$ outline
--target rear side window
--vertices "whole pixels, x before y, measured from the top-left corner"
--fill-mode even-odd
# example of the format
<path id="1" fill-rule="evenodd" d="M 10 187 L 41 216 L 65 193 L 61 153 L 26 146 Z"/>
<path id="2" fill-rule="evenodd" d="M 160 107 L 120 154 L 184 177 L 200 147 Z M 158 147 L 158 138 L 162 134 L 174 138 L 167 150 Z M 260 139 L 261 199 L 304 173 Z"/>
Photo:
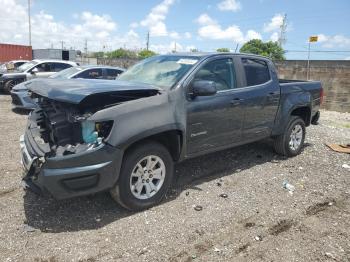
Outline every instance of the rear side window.
<path id="1" fill-rule="evenodd" d="M 242 61 L 245 72 L 247 82 L 247 86 L 251 86 L 258 85 L 268 82 L 271 79 L 268 66 L 266 62 L 262 60 L 258 59 L 242 58 Z"/>
<path id="2" fill-rule="evenodd" d="M 117 76 L 122 73 L 122 71 L 115 69 L 106 69 L 106 79 L 108 79 L 112 80 L 116 79 Z"/>
<path id="3" fill-rule="evenodd" d="M 64 63 L 51 63 L 51 71 L 54 72 L 58 72 L 62 70 L 66 69 L 70 67 L 72 67 L 72 65 Z"/>
<path id="4" fill-rule="evenodd" d="M 51 68 L 49 63 L 40 63 L 42 64 L 38 64 L 38 65 L 34 67 L 37 68 L 38 72 L 51 72 Z"/>
<path id="5" fill-rule="evenodd" d="M 102 73 L 102 69 L 98 68 L 99 69 L 90 69 L 83 71 L 85 72 L 80 73 L 73 78 L 95 79 L 101 79 L 103 78 Z"/>

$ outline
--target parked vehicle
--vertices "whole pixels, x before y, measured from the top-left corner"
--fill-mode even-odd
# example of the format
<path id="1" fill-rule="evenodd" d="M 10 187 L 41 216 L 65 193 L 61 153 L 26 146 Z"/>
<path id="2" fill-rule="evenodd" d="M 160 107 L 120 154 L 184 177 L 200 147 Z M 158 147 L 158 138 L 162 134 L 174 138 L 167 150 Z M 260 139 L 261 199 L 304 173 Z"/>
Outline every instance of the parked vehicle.
<path id="1" fill-rule="evenodd" d="M 29 85 L 33 97 L 38 99 L 39 109 L 34 110 L 28 120 L 28 125 L 20 141 L 24 167 L 27 171 L 23 181 L 29 187 L 38 192 L 47 192 L 59 200 L 109 190 L 114 199 L 123 206 L 132 210 L 140 210 L 151 207 L 161 201 L 170 185 L 174 174 L 173 163 L 197 156 L 267 138 L 273 138 L 276 152 L 286 156 L 295 156 L 302 151 L 305 135 L 305 127 L 317 122 L 319 115 L 319 108 L 323 98 L 323 91 L 320 82 L 315 82 L 279 80 L 273 63 L 267 58 L 253 55 L 222 53 L 209 54 L 192 53 L 156 56 L 142 61 L 125 72 L 115 81 L 74 81 L 70 80 L 58 81 L 54 79 L 35 81 Z"/>
<path id="2" fill-rule="evenodd" d="M 18 67 L 18 68 L 15 72 L 1 74 L 0 79 L 0 91 L 3 90 L 7 92 L 10 92 L 14 86 L 22 82 L 35 78 L 47 78 L 55 73 L 67 68 L 78 65 L 77 63 L 69 61 L 57 60 L 33 60 L 26 63 Z"/>
<path id="3" fill-rule="evenodd" d="M 9 72 L 19 69 L 17 68 L 25 63 L 30 62 L 27 60 L 13 60 L 6 63 L 0 65 L 0 74 L 3 73 Z"/>
<path id="4" fill-rule="evenodd" d="M 78 66 L 74 67 L 71 67 L 54 74 L 48 78 L 59 79 L 102 79 L 115 80 L 117 76 L 124 72 L 124 69 L 116 67 L 104 66 Z M 37 107 L 36 103 L 29 97 L 27 85 L 31 83 L 32 81 L 36 81 L 38 79 L 34 79 L 19 84 L 13 87 L 11 91 L 12 102 L 13 108 L 30 110 Z"/>

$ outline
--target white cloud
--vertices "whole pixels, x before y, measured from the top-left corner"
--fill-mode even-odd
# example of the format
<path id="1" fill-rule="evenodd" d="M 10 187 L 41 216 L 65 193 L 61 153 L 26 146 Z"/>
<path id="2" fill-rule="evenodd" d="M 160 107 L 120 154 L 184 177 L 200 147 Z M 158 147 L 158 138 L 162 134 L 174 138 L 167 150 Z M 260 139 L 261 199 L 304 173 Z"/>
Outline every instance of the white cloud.
<path id="1" fill-rule="evenodd" d="M 328 36 L 323 34 L 319 34 L 318 37 L 318 42 L 322 44 L 322 46 L 326 48 L 341 47 L 350 47 L 350 38 L 340 34 L 332 36 Z"/>
<path id="2" fill-rule="evenodd" d="M 217 24 L 217 22 L 211 18 L 208 14 L 204 13 L 200 15 L 196 20 L 197 23 L 201 25 L 206 25 Z"/>
<path id="3" fill-rule="evenodd" d="M 174 41 L 169 42 L 171 43 L 165 44 L 151 44 L 150 49 L 160 54 L 164 54 L 174 52 L 175 50 L 175 44 L 176 46 L 176 52 L 189 52 L 194 49 L 197 49 L 196 46 L 192 45 L 184 46 Z"/>
<path id="4" fill-rule="evenodd" d="M 350 55 L 349 57 L 345 57 L 344 61 L 345 60 L 350 60 Z"/>
<path id="5" fill-rule="evenodd" d="M 192 34 L 190 32 L 186 32 L 184 35 L 185 38 L 187 39 L 191 39 L 192 38 Z"/>
<path id="6" fill-rule="evenodd" d="M 164 22 L 169 11 L 170 6 L 176 1 L 174 0 L 164 0 L 164 1 L 152 8 L 151 12 L 147 15 L 145 19 L 140 22 L 140 25 L 149 29 L 152 36 L 164 36 L 168 35 L 167 29 L 165 24 Z"/>
<path id="7" fill-rule="evenodd" d="M 262 39 L 262 38 L 261 34 L 253 30 L 248 30 L 246 34 L 246 40 L 249 40 L 247 41 L 254 39 Z"/>
<path id="8" fill-rule="evenodd" d="M 217 5 L 217 6 L 219 10 L 224 11 L 237 11 L 241 9 L 241 5 L 239 1 L 235 0 L 224 0 Z"/>
<path id="9" fill-rule="evenodd" d="M 264 24 L 264 29 L 263 27 L 264 32 L 272 32 L 280 29 L 280 28 L 283 23 L 283 15 L 281 14 L 277 14 L 273 16 L 268 24 Z"/>
<path id="10" fill-rule="evenodd" d="M 103 46 L 109 46 L 114 49 L 122 46 L 126 44 L 129 47 L 141 47 L 141 43 L 138 35 L 132 30 L 125 34 L 117 35 L 117 24 L 109 15 L 103 14 L 100 15 L 85 11 L 83 12 L 74 14 L 74 23 L 68 24 L 58 20 L 52 15 L 44 11 L 32 14 L 32 44 L 33 48 L 47 48 L 52 46 L 57 49 L 61 47 L 60 41 L 64 41 L 64 46 L 68 48 L 72 47 L 78 49 L 83 49 L 85 40 L 88 39 L 88 50 L 93 51 L 101 50 Z M 28 30 L 26 1 L 6 0 L 0 0 L 0 6 L 2 6 L 0 20 L 0 36 L 1 42 L 20 44 L 28 44 Z"/>
<path id="11" fill-rule="evenodd" d="M 279 34 L 276 32 L 272 33 L 272 35 L 270 36 L 270 40 L 274 42 L 277 42 L 279 38 Z"/>
<path id="12" fill-rule="evenodd" d="M 175 47 L 177 52 L 181 52 L 185 50 L 184 49 L 182 45 L 174 41 L 173 41 L 168 44 L 151 44 L 150 49 L 156 52 L 156 53 L 163 54 L 169 53 L 175 51 Z"/>
<path id="13" fill-rule="evenodd" d="M 134 22 L 129 25 L 131 28 L 136 28 L 140 25 L 136 22 Z"/>
<path id="14" fill-rule="evenodd" d="M 133 30 L 129 30 L 127 34 L 127 36 L 135 38 L 138 38 L 140 36 Z"/>
<path id="15" fill-rule="evenodd" d="M 244 34 L 237 25 L 231 25 L 226 28 L 222 28 L 220 24 L 216 20 L 212 19 L 209 15 L 205 14 L 201 14 L 198 18 L 196 22 L 202 26 L 198 30 L 198 35 L 202 38 L 210 39 L 215 40 L 231 40 L 237 43 L 241 44 L 252 39 L 261 39 L 261 35 L 253 30 L 248 30 L 246 34 Z"/>
<path id="16" fill-rule="evenodd" d="M 179 34 L 180 33 L 178 33 L 174 31 L 169 33 L 169 37 L 173 38 L 174 39 L 180 39 L 181 38 Z"/>
<path id="17" fill-rule="evenodd" d="M 81 19 L 84 23 L 84 26 L 88 29 L 95 30 L 112 31 L 116 29 L 117 25 L 111 18 L 109 15 L 104 15 L 100 16 L 86 11 L 81 14 Z"/>

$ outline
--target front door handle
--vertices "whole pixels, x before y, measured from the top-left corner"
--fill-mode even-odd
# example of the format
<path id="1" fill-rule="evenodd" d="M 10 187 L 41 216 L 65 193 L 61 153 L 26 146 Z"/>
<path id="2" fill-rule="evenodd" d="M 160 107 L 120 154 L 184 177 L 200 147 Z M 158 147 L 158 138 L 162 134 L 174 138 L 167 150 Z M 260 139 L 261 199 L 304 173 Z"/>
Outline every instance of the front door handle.
<path id="1" fill-rule="evenodd" d="M 231 106 L 236 106 L 241 104 L 244 100 L 245 99 L 235 98 L 234 99 L 230 101 Z"/>

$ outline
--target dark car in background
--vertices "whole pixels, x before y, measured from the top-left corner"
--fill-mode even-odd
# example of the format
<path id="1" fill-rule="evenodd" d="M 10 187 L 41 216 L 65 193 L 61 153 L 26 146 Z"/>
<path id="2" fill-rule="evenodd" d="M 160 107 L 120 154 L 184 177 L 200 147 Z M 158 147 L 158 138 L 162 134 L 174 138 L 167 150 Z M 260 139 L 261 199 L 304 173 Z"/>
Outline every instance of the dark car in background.
<path id="1" fill-rule="evenodd" d="M 15 71 L 7 73 L 0 73 L 0 91 L 4 91 L 8 93 L 11 91 L 14 86 L 20 83 L 31 79 L 38 78 L 46 78 L 58 72 L 71 67 L 79 65 L 76 62 L 59 60 L 41 60 L 33 60 L 21 65 Z"/>
<path id="2" fill-rule="evenodd" d="M 125 71 L 124 69 L 118 67 L 104 66 L 91 66 L 87 65 L 85 66 L 81 66 L 71 67 L 67 69 L 61 71 L 49 77 L 51 79 L 96 79 L 115 80 L 119 75 Z M 14 109 L 28 109 L 28 110 L 36 108 L 36 103 L 29 97 L 27 86 L 36 79 L 17 84 L 11 91 L 12 103 Z"/>

